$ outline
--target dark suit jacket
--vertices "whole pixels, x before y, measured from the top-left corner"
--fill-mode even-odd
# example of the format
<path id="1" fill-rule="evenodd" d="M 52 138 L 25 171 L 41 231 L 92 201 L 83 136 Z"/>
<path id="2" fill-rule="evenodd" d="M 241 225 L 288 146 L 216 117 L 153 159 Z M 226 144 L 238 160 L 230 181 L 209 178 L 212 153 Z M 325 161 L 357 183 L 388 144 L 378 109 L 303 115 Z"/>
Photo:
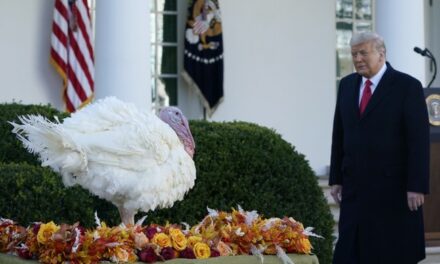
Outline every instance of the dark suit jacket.
<path id="1" fill-rule="evenodd" d="M 387 62 L 387 69 L 375 90 L 363 115 L 359 115 L 359 93 L 362 77 L 356 73 L 351 74 L 341 80 L 339 87 L 334 122 L 329 185 L 339 184 L 343 186 L 339 225 L 339 237 L 334 256 L 334 263 L 342 264 L 354 249 L 356 234 L 361 263 L 414 263 L 425 257 L 423 218 L 422 209 L 412 213 L 407 206 L 407 191 L 428 193 L 429 187 L 429 126 L 427 110 L 421 83 L 413 77 L 395 70 Z"/>

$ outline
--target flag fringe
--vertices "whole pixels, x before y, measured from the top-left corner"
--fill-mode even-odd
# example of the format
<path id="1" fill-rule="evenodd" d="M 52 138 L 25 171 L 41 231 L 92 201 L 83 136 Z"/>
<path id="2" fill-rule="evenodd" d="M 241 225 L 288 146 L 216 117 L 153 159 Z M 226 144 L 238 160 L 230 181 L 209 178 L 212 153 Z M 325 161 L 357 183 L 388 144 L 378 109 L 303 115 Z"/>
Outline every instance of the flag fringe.
<path id="1" fill-rule="evenodd" d="M 187 83 L 190 88 L 197 94 L 200 99 L 202 104 L 205 109 L 208 116 L 208 117 L 212 117 L 213 114 L 219 105 L 223 102 L 224 96 L 221 97 L 216 104 L 212 107 L 210 107 L 209 103 L 206 99 L 202 93 L 200 89 L 191 76 L 184 70 L 181 74 L 184 79 Z"/>

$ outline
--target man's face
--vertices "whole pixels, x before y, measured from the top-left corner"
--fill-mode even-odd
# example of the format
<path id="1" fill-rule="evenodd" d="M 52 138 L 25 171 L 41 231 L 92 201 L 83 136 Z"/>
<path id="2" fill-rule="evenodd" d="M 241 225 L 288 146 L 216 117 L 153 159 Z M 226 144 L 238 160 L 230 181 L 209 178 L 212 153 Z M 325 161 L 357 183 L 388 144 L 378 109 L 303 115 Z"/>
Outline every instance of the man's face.
<path id="1" fill-rule="evenodd" d="M 353 63 L 356 70 L 359 74 L 367 78 L 370 78 L 376 74 L 381 68 L 385 61 L 385 56 L 383 52 L 380 52 L 375 49 L 373 41 L 368 41 L 352 46 L 351 51 Z"/>

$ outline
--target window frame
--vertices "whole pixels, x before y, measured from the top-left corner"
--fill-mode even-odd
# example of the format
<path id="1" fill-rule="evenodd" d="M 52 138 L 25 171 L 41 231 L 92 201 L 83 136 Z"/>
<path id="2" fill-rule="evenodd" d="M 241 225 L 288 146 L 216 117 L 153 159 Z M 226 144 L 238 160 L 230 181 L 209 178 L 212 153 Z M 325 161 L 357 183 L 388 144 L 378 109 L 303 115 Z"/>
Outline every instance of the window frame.
<path id="1" fill-rule="evenodd" d="M 179 40 L 180 42 L 179 33 L 180 25 L 179 20 L 181 11 L 179 5 L 180 1 L 176 0 L 176 10 L 173 11 L 169 10 L 165 10 L 165 0 L 152 0 L 151 11 L 150 9 L 151 27 L 151 80 L 152 104 L 154 111 L 158 111 L 162 107 L 170 105 L 178 105 L 179 75 L 180 70 L 179 63 L 179 58 L 181 55 L 181 50 L 179 47 Z M 175 67 L 175 73 L 162 73 L 161 71 L 164 48 L 173 46 L 176 50 Z M 176 31 L 175 42 L 168 41 L 164 41 L 161 35 L 164 31 L 164 20 L 160 21 L 165 15 L 176 16 Z M 170 80 L 174 79 L 176 84 L 174 94 L 170 96 L 169 91 L 167 91 L 164 79 Z"/>
<path id="2" fill-rule="evenodd" d="M 352 35 L 359 32 L 365 31 L 366 30 L 361 30 L 356 26 L 362 23 L 371 23 L 371 28 L 367 29 L 374 32 L 376 27 L 375 18 L 375 5 L 376 0 L 370 0 L 371 18 L 367 19 L 355 17 L 359 10 L 356 3 L 363 0 L 336 0 L 335 15 L 336 19 L 335 23 L 336 43 L 336 71 L 335 73 L 336 77 L 337 87 L 341 79 L 348 74 L 348 71 L 343 71 L 340 63 L 342 60 L 340 57 L 339 53 L 347 52 L 348 51 L 343 49 L 346 49 L 350 50 L 349 43 L 348 43 Z M 344 42 L 342 47 L 339 46 L 338 40 L 341 38 L 343 39 L 344 37 L 339 35 L 338 23 L 342 23 L 351 24 L 352 26 L 350 34 L 342 41 Z M 342 17 L 342 18 L 338 16 L 338 4 L 342 6 L 342 2 L 351 2 L 351 7 L 352 5 L 351 17 Z M 351 62 L 351 55 L 350 58 L 350 66 L 351 72 L 354 72 L 354 67 Z M 347 53 L 350 54 L 350 52 Z"/>

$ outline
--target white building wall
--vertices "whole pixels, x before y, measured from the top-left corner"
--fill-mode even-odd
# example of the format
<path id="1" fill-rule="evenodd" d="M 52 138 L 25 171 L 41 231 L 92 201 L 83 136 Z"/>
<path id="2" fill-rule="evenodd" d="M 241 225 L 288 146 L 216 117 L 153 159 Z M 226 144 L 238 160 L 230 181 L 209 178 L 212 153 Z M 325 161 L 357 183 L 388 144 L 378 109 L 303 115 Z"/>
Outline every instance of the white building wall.
<path id="1" fill-rule="evenodd" d="M 286 140 L 292 143 L 298 151 L 304 154 L 317 174 L 324 174 L 329 163 L 332 123 L 336 93 L 335 82 L 335 45 L 336 41 L 335 24 L 335 1 L 287 0 L 266 1 L 244 0 L 222 0 L 220 3 L 222 11 L 225 62 L 224 83 L 224 100 L 212 117 L 216 121 L 244 120 L 273 128 Z"/>
<path id="2" fill-rule="evenodd" d="M 54 0 L 37 1 L 17 0 L 0 0 L 0 102 L 10 102 L 15 101 L 25 103 L 51 103 L 55 108 L 64 109 L 62 102 L 62 81 L 53 68 L 49 63 L 49 57 L 50 37 L 52 26 L 53 10 Z"/>

